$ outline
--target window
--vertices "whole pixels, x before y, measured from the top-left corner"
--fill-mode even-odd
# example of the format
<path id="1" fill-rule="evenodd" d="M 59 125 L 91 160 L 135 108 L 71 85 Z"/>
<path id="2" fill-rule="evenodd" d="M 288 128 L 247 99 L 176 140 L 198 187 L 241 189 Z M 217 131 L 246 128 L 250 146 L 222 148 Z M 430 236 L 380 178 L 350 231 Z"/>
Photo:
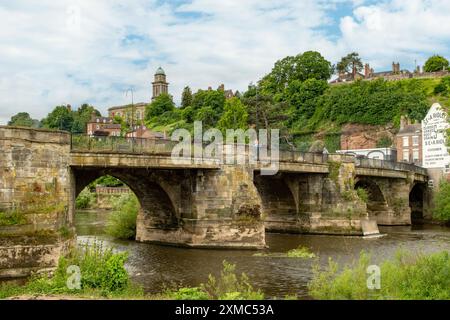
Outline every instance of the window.
<path id="1" fill-rule="evenodd" d="M 419 137 L 417 136 L 413 136 L 412 138 L 413 146 L 418 146 L 419 144 Z"/>
<path id="2" fill-rule="evenodd" d="M 418 161 L 419 159 L 419 151 L 418 149 L 414 149 L 413 152 L 413 161 Z"/>
<path id="3" fill-rule="evenodd" d="M 409 162 L 409 150 L 404 150 L 403 153 L 403 161 L 408 162 Z"/>
<path id="4" fill-rule="evenodd" d="M 137 111 L 136 116 L 137 120 L 140 120 L 140 115 L 141 115 L 139 111 Z"/>
<path id="5" fill-rule="evenodd" d="M 409 145 L 409 137 L 407 136 L 405 137 L 403 137 L 403 147 L 408 147 Z"/>

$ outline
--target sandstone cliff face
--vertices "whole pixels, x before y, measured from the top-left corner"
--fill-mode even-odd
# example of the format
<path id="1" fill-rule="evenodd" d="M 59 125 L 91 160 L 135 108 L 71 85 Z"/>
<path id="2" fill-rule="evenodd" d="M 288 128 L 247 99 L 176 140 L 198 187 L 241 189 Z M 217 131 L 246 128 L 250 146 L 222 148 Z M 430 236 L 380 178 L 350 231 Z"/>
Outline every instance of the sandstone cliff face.
<path id="1" fill-rule="evenodd" d="M 363 149 L 376 148 L 378 142 L 383 138 L 387 137 L 391 139 L 391 141 L 395 141 L 395 135 L 397 130 L 391 125 L 383 126 L 379 126 L 356 124 L 347 124 L 342 127 L 341 141 L 341 149 Z"/>

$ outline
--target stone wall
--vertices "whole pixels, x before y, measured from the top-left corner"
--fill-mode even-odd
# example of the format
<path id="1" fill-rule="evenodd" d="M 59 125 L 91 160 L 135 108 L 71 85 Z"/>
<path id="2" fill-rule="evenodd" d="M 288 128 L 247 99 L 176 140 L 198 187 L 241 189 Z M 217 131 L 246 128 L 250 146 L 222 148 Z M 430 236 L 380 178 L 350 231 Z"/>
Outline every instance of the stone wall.
<path id="1" fill-rule="evenodd" d="M 0 276 L 20 275 L 45 267 L 52 267 L 56 265 L 60 253 L 66 249 L 71 241 L 73 230 L 68 229 L 66 225 L 68 220 L 68 203 L 70 188 L 70 177 L 68 172 L 70 145 L 70 137 L 69 133 L 43 130 L 13 127 L 0 127 L 0 210 L 1 214 L 0 225 Z"/>

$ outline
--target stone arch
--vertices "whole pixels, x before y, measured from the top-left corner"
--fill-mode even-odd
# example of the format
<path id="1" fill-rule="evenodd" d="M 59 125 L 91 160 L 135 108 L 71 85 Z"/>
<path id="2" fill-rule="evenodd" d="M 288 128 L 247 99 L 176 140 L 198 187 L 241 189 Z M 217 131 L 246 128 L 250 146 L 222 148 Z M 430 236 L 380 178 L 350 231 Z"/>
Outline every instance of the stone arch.
<path id="1" fill-rule="evenodd" d="M 265 221 L 265 227 L 267 231 L 286 231 L 292 223 L 292 222 L 297 221 L 298 213 L 297 203 L 294 195 L 288 182 L 284 179 L 283 175 L 279 174 L 271 176 L 264 176 L 257 172 L 254 173 L 254 184 L 259 194 L 261 200 L 262 210 Z"/>
<path id="2" fill-rule="evenodd" d="M 426 193 L 426 183 L 415 183 L 412 187 L 409 193 L 409 206 L 411 209 L 411 220 L 412 224 L 420 222 L 424 217 L 424 208 Z"/>
<path id="3" fill-rule="evenodd" d="M 160 184 L 157 179 L 152 179 L 152 175 L 147 172 L 136 170 L 132 171 L 120 168 L 114 169 L 87 169 L 77 168 L 73 170 L 73 176 L 75 183 L 75 191 L 74 200 L 83 189 L 90 183 L 101 176 L 108 175 L 112 176 L 120 180 L 130 188 L 137 197 L 141 207 L 138 218 L 138 225 L 141 224 L 149 228 L 168 229 L 177 228 L 180 217 L 180 212 L 179 207 L 174 202 L 174 195 L 169 196 L 169 193 Z"/>
<path id="4" fill-rule="evenodd" d="M 366 204 L 367 204 L 367 210 L 369 218 L 375 218 L 379 215 L 388 211 L 388 204 L 384 195 L 381 189 L 378 184 L 374 181 L 370 179 L 357 179 L 354 186 L 355 190 L 361 188 L 365 190 L 368 196 Z"/>

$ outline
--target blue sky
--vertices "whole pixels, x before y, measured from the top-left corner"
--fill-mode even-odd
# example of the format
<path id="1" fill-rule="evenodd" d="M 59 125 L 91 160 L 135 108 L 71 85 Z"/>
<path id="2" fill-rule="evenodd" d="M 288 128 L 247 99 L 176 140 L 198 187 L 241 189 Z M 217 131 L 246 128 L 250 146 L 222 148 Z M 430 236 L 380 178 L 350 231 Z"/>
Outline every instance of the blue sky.
<path id="1" fill-rule="evenodd" d="M 283 0 L 275 1 L 253 0 L 194 0 L 186 1 L 140 0 L 120 1 L 92 0 L 70 0 L 12 1 L 0 0 L 0 124 L 5 124 L 12 115 L 20 111 L 27 111 L 35 118 L 41 119 L 56 105 L 69 103 L 75 108 L 85 102 L 95 105 L 104 113 L 111 106 L 129 103 L 131 98 L 124 93 L 130 86 L 135 90 L 134 101 L 150 101 L 153 73 L 160 65 L 165 69 L 175 102 L 179 103 L 182 88 L 188 84 L 194 91 L 211 86 L 216 89 L 223 82 L 226 88 L 243 91 L 251 81 L 255 82 L 270 70 L 276 60 L 308 50 L 317 50 L 333 63 L 349 52 L 356 51 L 377 71 L 389 70 L 393 61 L 400 62 L 402 68 L 413 69 L 416 62 L 421 66 L 431 54 L 440 54 L 450 58 L 450 0 Z"/>

